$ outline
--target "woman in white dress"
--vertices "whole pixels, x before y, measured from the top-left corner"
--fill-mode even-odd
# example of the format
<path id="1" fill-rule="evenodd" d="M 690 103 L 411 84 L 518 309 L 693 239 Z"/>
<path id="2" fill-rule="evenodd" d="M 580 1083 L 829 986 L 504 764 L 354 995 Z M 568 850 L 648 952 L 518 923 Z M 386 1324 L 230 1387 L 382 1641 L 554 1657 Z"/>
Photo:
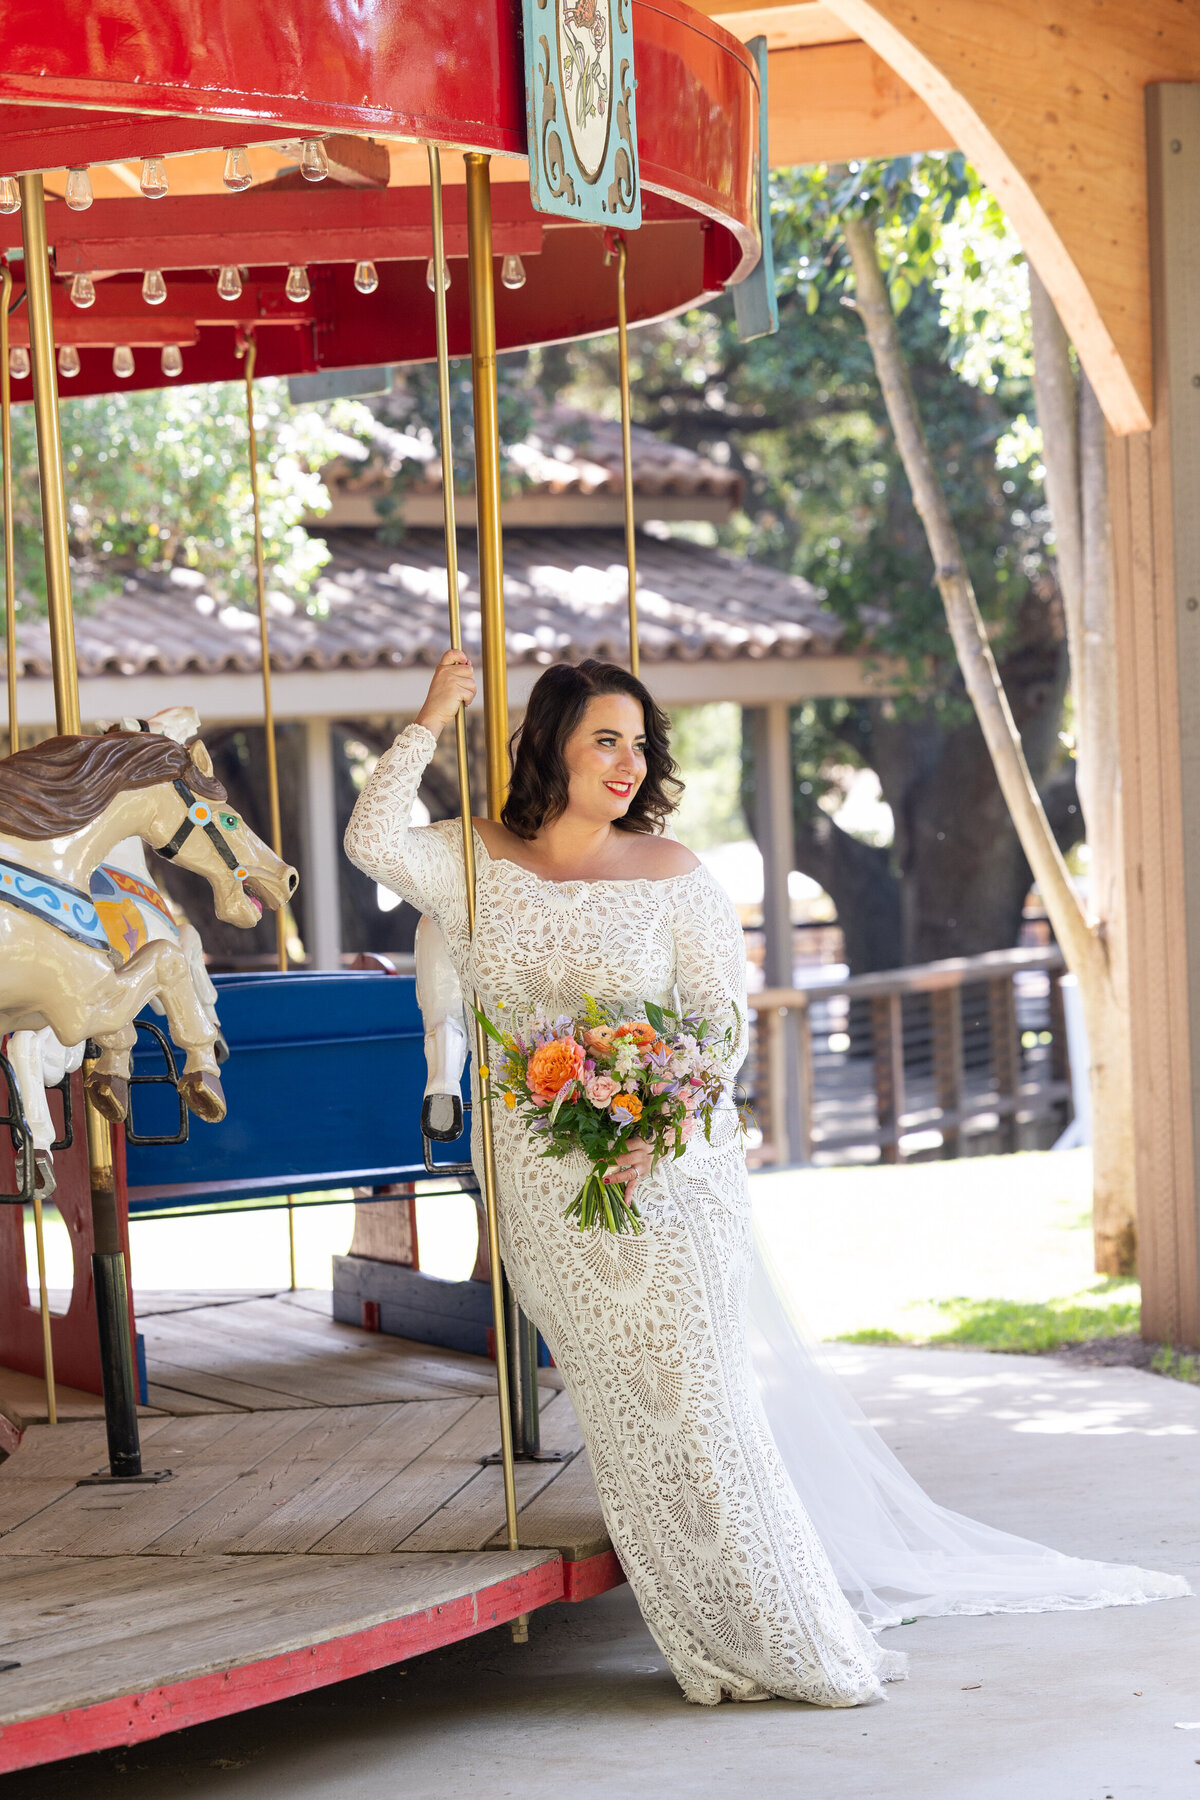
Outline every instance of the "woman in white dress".
<path id="1" fill-rule="evenodd" d="M 767 1368 L 765 1388 L 752 1367 L 746 1317 L 755 1262 L 747 1175 L 733 1108 L 718 1116 L 710 1144 L 697 1132 L 682 1158 L 651 1167 L 648 1148 L 633 1144 L 617 1175 L 636 1186 L 645 1228 L 639 1236 L 577 1231 L 563 1216 L 585 1173 L 583 1157 L 541 1160 L 518 1117 L 493 1109 L 503 1259 L 521 1305 L 548 1343 L 579 1417 L 610 1536 L 649 1627 L 688 1699 L 703 1704 L 777 1696 L 833 1707 L 869 1702 L 905 1671 L 904 1655 L 880 1648 L 870 1628 L 911 1613 L 1086 1607 L 1187 1593 L 1180 1579 L 1069 1559 L 944 1512 L 919 1491 L 862 1420 L 845 1412 L 794 1342 L 789 1371 Z M 639 1013 L 647 999 L 738 1027 L 729 1078 L 745 1054 L 745 956 L 740 926 L 727 896 L 690 851 L 660 834 L 677 790 L 664 715 L 639 682 L 615 665 L 553 666 L 535 684 L 517 743 L 512 785 L 501 823 L 477 819 L 477 914 L 474 940 L 468 933 L 460 828 L 455 820 L 412 829 L 411 809 L 438 736 L 476 689 L 467 657 L 451 650 L 442 658 L 419 716 L 380 760 L 357 803 L 345 840 L 351 861 L 439 923 L 464 991 L 518 1029 L 524 1014 L 576 1014 L 586 995 Z M 769 1294 L 755 1322 L 769 1361 L 790 1329 Z M 793 1463 L 785 1469 L 777 1438 L 793 1440 Z"/>

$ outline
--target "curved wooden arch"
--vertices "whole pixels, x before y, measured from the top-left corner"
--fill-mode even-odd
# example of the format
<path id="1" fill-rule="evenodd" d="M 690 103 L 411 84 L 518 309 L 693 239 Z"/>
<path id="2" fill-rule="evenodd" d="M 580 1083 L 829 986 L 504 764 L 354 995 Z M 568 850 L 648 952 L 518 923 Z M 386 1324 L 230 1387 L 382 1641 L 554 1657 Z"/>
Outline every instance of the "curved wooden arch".
<path id="1" fill-rule="evenodd" d="M 1200 80 L 1200 39 L 1192 10 L 1174 0 L 1057 0 L 1052 10 L 1038 0 L 825 0 L 825 4 L 908 82 L 979 169 L 1002 203 L 1065 322 L 1114 432 L 1123 435 L 1148 429 L 1154 412 L 1144 90 L 1155 82 Z"/>

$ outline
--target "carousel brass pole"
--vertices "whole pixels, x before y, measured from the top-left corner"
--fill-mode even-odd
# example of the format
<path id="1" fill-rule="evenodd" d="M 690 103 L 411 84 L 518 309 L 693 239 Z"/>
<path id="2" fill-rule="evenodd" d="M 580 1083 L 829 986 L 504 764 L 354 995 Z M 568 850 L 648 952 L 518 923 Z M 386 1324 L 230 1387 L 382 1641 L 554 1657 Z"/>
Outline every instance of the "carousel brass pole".
<path id="1" fill-rule="evenodd" d="M 56 369 L 43 183 L 40 173 L 20 177 L 22 231 L 25 265 L 35 421 L 38 449 L 49 626 L 57 729 L 60 734 L 79 734 L 80 718 L 73 624 L 64 477 L 60 435 Z"/>
<path id="2" fill-rule="evenodd" d="M 470 152 L 465 155 L 477 519 L 481 606 L 482 663 L 489 817 L 498 819 L 506 796 L 509 776 L 507 682 L 500 499 L 497 380 L 489 155 Z"/>
<path id="3" fill-rule="evenodd" d="M 15 561 L 11 429 L 11 394 L 9 364 L 9 309 L 12 286 L 12 272 L 6 263 L 0 270 L 0 456 L 3 462 L 3 550 L 6 617 L 5 626 L 9 754 L 15 754 L 19 747 L 15 602 Z"/>
<path id="4" fill-rule="evenodd" d="M 477 1022 L 475 1052 L 479 1086 L 485 1210 L 491 1278 L 506 1529 L 510 1551 L 519 1548 L 511 1402 L 508 1367 L 505 1297 L 498 1231 L 498 1215 L 487 1041 Z M 446 313 L 444 242 L 440 151 L 432 144 L 428 148 L 430 179 L 443 503 L 451 646 L 460 652 L 463 646 L 458 574 Z M 465 708 L 459 708 L 455 722 L 469 932 L 474 934 L 476 876 Z M 506 699 L 506 673 L 502 664 L 501 698 Z M 484 693 L 487 700 L 489 672 L 484 664 Z"/>
<path id="5" fill-rule="evenodd" d="M 40 173 L 20 177 L 22 227 L 50 635 L 57 730 L 69 736 L 81 731 L 72 609 L 64 476 L 58 408 L 57 381 L 43 182 Z M 85 1105 L 94 1246 L 92 1265 L 97 1312 L 110 1470 L 113 1477 L 140 1476 L 141 1462 L 129 1317 L 128 1278 L 116 1201 L 110 1126 L 89 1101 Z"/>
<path id="6" fill-rule="evenodd" d="M 11 387 L 9 365 L 9 314 L 12 286 L 12 272 L 6 264 L 0 270 L 0 458 L 3 464 L 2 476 L 6 670 L 8 713 L 8 754 L 15 754 L 19 747 L 17 672 L 15 569 L 11 424 Z M 52 1330 L 46 1274 L 43 1204 L 41 1195 L 36 1191 L 32 1199 L 39 1286 L 39 1306 L 43 1346 L 44 1376 L 48 1424 L 57 1424 L 56 1384 L 54 1370 Z"/>
<path id="7" fill-rule="evenodd" d="M 271 844 L 276 856 L 282 858 L 282 835 L 276 739 L 271 682 L 268 612 L 265 585 L 265 568 L 258 475 L 258 452 L 254 413 L 254 373 L 256 358 L 256 341 L 251 335 L 245 345 L 244 364 L 248 431 L 249 465 L 252 498 L 257 612 L 259 625 L 264 733 L 265 739 Z M 275 911 L 277 965 L 280 971 L 286 973 L 289 967 L 285 912 L 282 906 Z M 287 1201 L 290 1291 L 297 1289 L 295 1227 L 293 1198 L 289 1194 Z"/>
<path id="8" fill-rule="evenodd" d="M 623 237 L 617 237 L 617 248 L 619 381 L 621 402 L 624 497 L 624 521 L 628 582 L 629 656 L 631 673 L 638 678 L 640 671 L 637 607 L 636 549 L 631 431 L 631 408 L 626 290 L 627 247 Z"/>

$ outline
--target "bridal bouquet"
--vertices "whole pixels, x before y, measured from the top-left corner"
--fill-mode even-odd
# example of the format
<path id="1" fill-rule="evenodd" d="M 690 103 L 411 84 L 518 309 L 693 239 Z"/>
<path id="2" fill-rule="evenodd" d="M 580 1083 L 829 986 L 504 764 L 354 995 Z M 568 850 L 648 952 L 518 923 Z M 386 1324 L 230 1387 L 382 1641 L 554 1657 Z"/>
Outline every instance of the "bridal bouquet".
<path id="1" fill-rule="evenodd" d="M 476 1016 L 499 1050 L 496 1078 L 506 1107 L 524 1118 L 531 1136 L 545 1140 L 540 1155 L 557 1159 L 581 1149 L 592 1163 L 588 1175 L 564 1216 L 585 1232 L 598 1223 L 605 1231 L 638 1233 L 642 1227 L 637 1204 L 611 1175 L 632 1137 L 651 1143 L 655 1165 L 664 1156 L 679 1157 L 698 1126 L 711 1142 L 712 1115 L 729 1083 L 722 1066 L 734 1047 L 736 1024 L 719 1033 L 697 1014 L 678 1015 L 647 1001 L 637 1017 L 626 1017 L 586 996 L 581 1016 L 534 1017 L 524 1033 L 503 1031 L 480 1011 Z"/>

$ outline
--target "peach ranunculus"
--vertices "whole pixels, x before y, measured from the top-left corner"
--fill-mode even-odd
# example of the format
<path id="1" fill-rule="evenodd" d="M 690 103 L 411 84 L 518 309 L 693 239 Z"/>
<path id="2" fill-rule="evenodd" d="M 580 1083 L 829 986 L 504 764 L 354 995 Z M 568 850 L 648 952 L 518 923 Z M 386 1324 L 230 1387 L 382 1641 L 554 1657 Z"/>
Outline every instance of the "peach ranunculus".
<path id="1" fill-rule="evenodd" d="M 542 1104 L 551 1105 L 564 1085 L 580 1075 L 585 1061 L 583 1046 L 571 1036 L 555 1039 L 535 1049 L 529 1059 L 527 1070 L 527 1084 L 532 1097 Z"/>
<path id="2" fill-rule="evenodd" d="M 611 1052 L 614 1040 L 614 1028 L 610 1026 L 600 1026 L 585 1030 L 583 1034 L 583 1043 L 595 1054 L 606 1056 Z"/>
<path id="3" fill-rule="evenodd" d="M 612 1076 L 607 1074 L 598 1074 L 592 1076 L 586 1083 L 585 1090 L 588 1100 L 598 1108 L 607 1107 L 618 1091 L 618 1084 Z"/>
<path id="4" fill-rule="evenodd" d="M 616 1117 L 619 1111 L 627 1114 L 633 1123 L 637 1123 L 642 1114 L 643 1104 L 639 1096 L 635 1094 L 622 1093 L 614 1098 L 610 1110 L 611 1114 Z"/>
<path id="5" fill-rule="evenodd" d="M 640 1047 L 654 1044 L 659 1036 L 651 1025 L 645 1021 L 622 1022 L 614 1031 L 614 1038 L 627 1038 Z"/>

